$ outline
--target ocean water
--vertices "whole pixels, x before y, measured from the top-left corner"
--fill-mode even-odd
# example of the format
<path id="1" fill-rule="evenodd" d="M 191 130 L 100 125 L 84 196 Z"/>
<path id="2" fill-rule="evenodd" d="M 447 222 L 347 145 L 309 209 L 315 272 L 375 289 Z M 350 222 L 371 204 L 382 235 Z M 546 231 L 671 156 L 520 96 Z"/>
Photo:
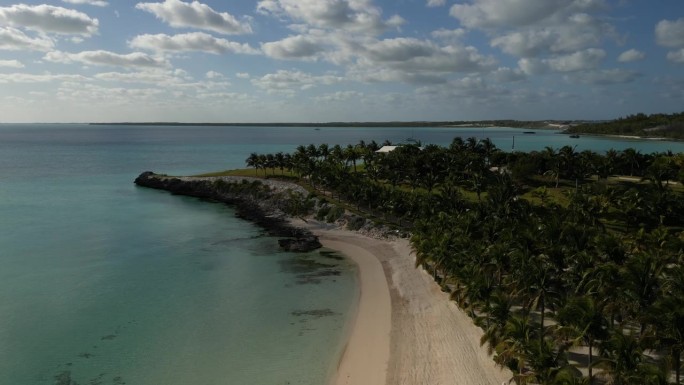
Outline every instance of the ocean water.
<path id="1" fill-rule="evenodd" d="M 250 152 L 293 151 L 297 145 L 312 143 L 346 144 L 372 140 L 400 142 L 411 136 L 426 143 L 447 144 L 456 136 L 490 137 L 498 147 L 508 151 L 515 135 L 515 149 L 524 151 L 569 145 L 600 151 L 633 147 L 643 151 L 684 151 L 684 143 L 622 140 L 584 137 L 575 140 L 548 130 L 529 136 L 516 129 L 446 128 L 358 128 L 250 127 L 158 127 L 64 125 L 0 125 L 0 384 L 22 385 L 123 384 L 135 385 L 240 384 L 267 385 L 324 383 L 337 363 L 343 344 L 346 322 L 358 296 L 356 266 L 336 255 L 316 252 L 302 255 L 280 252 L 276 240 L 265 235 L 261 229 L 236 218 L 230 207 L 133 186 L 132 180 L 146 170 L 183 175 L 242 167 Z"/>

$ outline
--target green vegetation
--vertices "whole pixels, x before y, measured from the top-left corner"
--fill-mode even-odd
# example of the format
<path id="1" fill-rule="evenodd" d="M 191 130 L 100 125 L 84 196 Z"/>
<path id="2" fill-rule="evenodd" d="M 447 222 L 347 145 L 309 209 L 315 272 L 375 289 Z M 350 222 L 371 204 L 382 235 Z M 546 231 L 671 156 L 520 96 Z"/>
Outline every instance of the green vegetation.
<path id="1" fill-rule="evenodd" d="M 684 139 L 684 112 L 669 115 L 665 114 L 658 114 L 646 115 L 642 113 L 621 118 L 609 122 L 591 123 L 586 123 L 574 126 L 565 131 L 569 133 L 580 133 L 610 135 L 621 135 L 645 137 L 664 137 L 669 138 Z"/>
<path id="2" fill-rule="evenodd" d="M 684 154 L 643 154 L 633 149 L 598 154 L 590 151 L 576 152 L 571 146 L 528 153 L 503 153 L 488 140 L 455 138 L 449 147 L 404 145 L 385 155 L 375 152 L 380 146 L 374 142 L 345 146 L 299 146 L 294 153 L 280 156 L 252 154 L 246 161 L 255 173 L 292 175 L 317 193 L 368 216 L 411 232 L 417 265 L 424 267 L 485 332 L 481 342 L 493 352 L 495 362 L 512 370 L 516 384 L 681 384 L 682 353 L 684 342 L 684 198 L 681 184 L 684 180 Z M 324 205 L 315 216 L 332 220 L 333 207 Z M 350 220 L 348 227 L 354 228 L 360 224 Z"/>

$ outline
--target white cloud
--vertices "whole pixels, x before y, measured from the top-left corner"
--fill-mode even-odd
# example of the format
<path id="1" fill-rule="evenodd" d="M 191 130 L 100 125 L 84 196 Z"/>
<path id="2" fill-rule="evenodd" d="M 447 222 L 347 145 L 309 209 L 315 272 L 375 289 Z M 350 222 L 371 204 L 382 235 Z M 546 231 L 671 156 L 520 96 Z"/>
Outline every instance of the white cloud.
<path id="1" fill-rule="evenodd" d="M 387 67 L 357 66 L 351 68 L 348 72 L 349 78 L 357 81 L 371 83 L 381 82 L 392 83 L 425 84 L 443 84 L 448 78 L 443 74 L 432 72 L 426 72 L 406 71 Z"/>
<path id="2" fill-rule="evenodd" d="M 236 43 L 225 39 L 217 38 L 202 32 L 192 32 L 194 33 L 180 34 L 171 36 L 163 34 L 150 35 L 148 34 L 136 36 L 128 43 L 132 48 L 156 51 L 177 52 L 190 52 L 195 51 L 206 52 L 216 54 L 232 53 L 247 54 L 257 54 L 260 52 L 246 44 Z"/>
<path id="3" fill-rule="evenodd" d="M 446 40 L 456 40 L 464 37 L 467 33 L 465 29 L 457 28 L 459 29 L 448 29 L 442 28 L 431 32 L 431 36 L 434 38 Z"/>
<path id="4" fill-rule="evenodd" d="M 631 49 L 624 52 L 619 55 L 618 60 L 620 62 L 631 62 L 641 60 L 645 58 L 645 54 L 642 52 L 635 49 Z"/>
<path id="5" fill-rule="evenodd" d="M 658 23 L 655 28 L 656 40 L 659 45 L 667 47 L 684 47 L 684 17 L 674 21 L 667 20 L 663 20 Z"/>
<path id="6" fill-rule="evenodd" d="M 443 6 L 446 4 L 446 0 L 428 0 L 427 5 L 429 7 L 436 7 Z"/>
<path id="7" fill-rule="evenodd" d="M 85 51 L 78 53 L 69 53 L 58 51 L 49 52 L 45 55 L 44 60 L 52 62 L 65 63 L 81 63 L 87 65 L 130 67 L 155 68 L 165 67 L 169 65 L 165 60 L 142 53 L 138 52 L 127 54 L 119 54 L 102 50 L 95 51 Z"/>
<path id="8" fill-rule="evenodd" d="M 581 83 L 593 85 L 607 85 L 631 83 L 643 75 L 634 71 L 622 69 L 607 69 L 605 70 L 597 70 L 575 73 L 567 76 L 565 79 L 572 83 Z"/>
<path id="9" fill-rule="evenodd" d="M 91 5 L 101 7 L 109 6 L 107 1 L 97 0 L 62 0 L 63 2 L 78 5 Z"/>
<path id="10" fill-rule="evenodd" d="M 0 23 L 11 27 L 28 29 L 43 33 L 68 34 L 74 34 L 86 36 L 91 36 L 97 32 L 99 24 L 98 20 L 90 17 L 84 13 L 74 10 L 44 4 L 34 6 L 23 4 L 17 4 L 7 7 L 0 7 Z"/>
<path id="11" fill-rule="evenodd" d="M 596 49 L 592 48 L 574 53 L 546 60 L 545 61 L 552 70 L 559 72 L 571 72 L 597 68 L 607 53 L 601 49 Z"/>
<path id="12" fill-rule="evenodd" d="M 226 12 L 217 12 L 207 5 L 196 1 L 188 3 L 178 0 L 166 0 L 162 3 L 140 3 L 136 4 L 136 9 L 146 11 L 151 13 L 171 26 L 177 28 L 194 28 L 208 30 L 224 34 L 242 34 L 251 33 L 252 29 L 249 23 L 239 21 L 232 15 Z"/>
<path id="13" fill-rule="evenodd" d="M 524 72 L 520 69 L 513 69 L 505 67 L 501 67 L 491 73 L 491 77 L 496 80 L 497 83 L 507 83 L 519 81 L 524 80 L 526 77 Z"/>
<path id="14" fill-rule="evenodd" d="M 104 87 L 92 84 L 86 84 L 75 82 L 66 82 L 61 85 L 56 94 L 58 99 L 72 103 L 80 103 L 90 105 L 96 105 L 101 103 L 105 103 L 109 106 L 114 105 L 138 105 L 142 102 L 147 103 L 153 103 L 159 99 L 155 98 L 163 95 L 168 97 L 167 91 L 158 87 L 149 88 Z"/>
<path id="15" fill-rule="evenodd" d="M 291 36 L 279 41 L 264 43 L 262 45 L 262 49 L 267 56 L 279 59 L 303 59 L 312 58 L 325 49 L 314 39 L 308 36 L 296 35 L 298 36 Z"/>
<path id="16" fill-rule="evenodd" d="M 591 48 L 586 50 L 576 52 L 571 54 L 556 56 L 546 59 L 523 58 L 518 61 L 519 68 L 527 75 L 538 75 L 550 72 L 571 72 L 596 69 L 600 64 L 606 55 L 605 51 L 601 49 Z"/>
<path id="17" fill-rule="evenodd" d="M 330 85 L 341 82 L 343 78 L 332 75 L 324 75 L 318 76 L 298 71 L 279 70 L 275 73 L 265 75 L 260 78 L 252 79 L 252 84 L 270 93 L 279 92 L 291 93 L 297 90 L 306 90 L 321 85 Z"/>
<path id="18" fill-rule="evenodd" d="M 434 72 L 438 73 L 471 72 L 482 71 L 492 67 L 496 62 L 493 58 L 480 54 L 476 48 L 456 45 L 439 46 L 432 42 L 409 38 L 384 39 L 367 45 L 361 55 L 370 61 L 367 65 L 374 66 L 385 64 L 397 70 L 412 72 Z"/>
<path id="19" fill-rule="evenodd" d="M 178 84 L 189 79 L 183 70 L 165 70 L 153 69 L 136 72 L 114 72 L 98 73 L 93 77 L 99 80 L 114 82 L 131 83 L 154 84 L 161 86 L 166 85 Z"/>
<path id="20" fill-rule="evenodd" d="M 241 72 L 240 73 L 236 73 L 236 77 L 240 79 L 248 79 L 250 78 L 250 74 L 249 73 L 245 73 Z"/>
<path id="21" fill-rule="evenodd" d="M 374 35 L 381 33 L 389 28 L 398 26 L 404 23 L 403 19 L 396 15 L 385 21 L 382 18 L 381 10 L 373 5 L 371 0 L 260 0 L 257 6 L 257 11 L 262 14 L 271 15 L 278 17 L 288 17 L 297 22 L 303 22 L 311 26 L 332 30 L 343 30 L 349 32 Z"/>
<path id="22" fill-rule="evenodd" d="M 54 41 L 47 37 L 40 37 L 32 38 L 28 36 L 23 32 L 21 30 L 9 27 L 0 27 L 0 50 L 23 50 L 42 51 L 44 52 L 52 50 L 54 46 Z"/>
<path id="23" fill-rule="evenodd" d="M 421 57 L 426 57 L 434 55 L 440 49 L 433 43 L 412 38 L 395 38 L 389 39 L 381 40 L 369 46 L 366 52 L 366 56 L 372 60 L 378 62 L 392 62 L 405 61 Z"/>
<path id="24" fill-rule="evenodd" d="M 550 49 L 557 37 L 553 32 L 547 29 L 538 30 L 516 31 L 492 39 L 491 44 L 493 47 L 497 47 L 501 49 L 506 53 L 520 57 L 535 57 L 545 52 Z"/>
<path id="25" fill-rule="evenodd" d="M 470 4 L 456 4 L 451 7 L 450 11 L 450 15 L 458 19 L 465 26 L 471 28 L 510 27 L 520 27 L 535 24 L 550 17 L 560 11 L 570 6 L 575 1 L 561 0 L 472 0 Z"/>
<path id="26" fill-rule="evenodd" d="M 684 48 L 677 50 L 668 52 L 667 57 L 667 59 L 675 63 L 684 64 Z"/>
<path id="27" fill-rule="evenodd" d="M 617 34 L 614 27 L 596 18 L 584 13 L 576 13 L 568 16 L 557 22 L 530 26 L 513 30 L 494 37 L 491 41 L 491 45 L 509 54 L 520 57 L 537 57 L 549 53 L 569 53 L 599 45 L 603 39 L 608 37 L 617 38 Z"/>
<path id="28" fill-rule="evenodd" d="M 549 69 L 547 65 L 539 59 L 529 58 L 523 58 L 518 61 L 518 65 L 520 69 L 524 74 L 529 75 L 537 75 L 546 73 Z"/>
<path id="29" fill-rule="evenodd" d="M 684 18 L 673 21 L 667 20 L 662 20 L 657 24 L 655 29 L 656 41 L 659 45 L 667 47 L 676 48 L 684 47 Z M 672 62 L 677 63 L 684 63 L 684 48 L 671 51 L 667 53 L 667 59 Z"/>
<path id="30" fill-rule="evenodd" d="M 83 82 L 89 80 L 85 77 L 80 75 L 58 74 L 52 74 L 49 72 L 41 74 L 18 73 L 4 74 L 0 74 L 0 83 L 44 83 L 56 81 L 68 81 Z"/>
<path id="31" fill-rule="evenodd" d="M 224 79 L 225 77 L 223 74 L 215 71 L 208 71 L 205 75 L 206 78 L 209 79 Z"/>
<path id="32" fill-rule="evenodd" d="M 24 68 L 24 66 L 20 61 L 16 60 L 0 60 L 0 68 Z"/>
<path id="33" fill-rule="evenodd" d="M 324 102 L 328 103 L 333 102 L 342 102 L 352 100 L 358 100 L 364 97 L 363 93 L 355 91 L 337 91 L 339 92 L 324 94 L 313 99 L 319 102 Z"/>

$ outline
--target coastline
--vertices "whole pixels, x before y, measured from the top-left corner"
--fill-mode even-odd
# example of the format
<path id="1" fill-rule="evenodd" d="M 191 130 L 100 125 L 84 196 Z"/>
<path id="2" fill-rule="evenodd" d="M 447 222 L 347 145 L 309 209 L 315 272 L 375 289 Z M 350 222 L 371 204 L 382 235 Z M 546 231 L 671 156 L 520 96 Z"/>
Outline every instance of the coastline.
<path id="1" fill-rule="evenodd" d="M 144 172 L 134 182 L 141 186 L 169 191 L 174 194 L 193 196 L 236 205 L 251 210 L 244 218 L 288 236 L 300 237 L 304 234 L 313 234 L 325 246 L 341 253 L 356 263 L 359 269 L 360 295 L 357 307 L 348 321 L 348 332 L 335 373 L 329 380 L 329 385 L 381 384 L 398 385 L 443 384 L 486 385 L 506 383 L 512 378 L 512 372 L 498 367 L 480 344 L 480 338 L 483 333 L 463 311 L 455 304 L 425 270 L 416 268 L 412 249 L 407 239 L 388 237 L 388 233 L 378 233 L 367 236 L 361 232 L 342 229 L 342 224 L 327 224 L 311 219 L 306 220 L 289 217 L 278 210 L 278 192 L 302 187 L 288 182 L 267 181 L 268 185 L 276 192 L 267 199 L 221 191 L 214 183 L 218 178 L 175 178 Z M 242 178 L 221 179 L 236 183 Z"/>
<path id="2" fill-rule="evenodd" d="M 497 366 L 480 343 L 482 332 L 462 310 L 443 292 L 426 271 L 414 267 L 414 258 L 408 239 L 385 240 L 368 237 L 357 232 L 338 229 L 328 229 L 322 224 L 312 221 L 293 220 L 292 225 L 306 228 L 318 236 L 325 247 L 336 250 L 350 258 L 358 264 L 361 284 L 361 293 L 356 314 L 351 320 L 345 348 L 338 364 L 337 371 L 329 381 L 330 385 L 374 384 L 403 385 L 431 384 L 496 385 L 509 382 L 513 373 Z"/>

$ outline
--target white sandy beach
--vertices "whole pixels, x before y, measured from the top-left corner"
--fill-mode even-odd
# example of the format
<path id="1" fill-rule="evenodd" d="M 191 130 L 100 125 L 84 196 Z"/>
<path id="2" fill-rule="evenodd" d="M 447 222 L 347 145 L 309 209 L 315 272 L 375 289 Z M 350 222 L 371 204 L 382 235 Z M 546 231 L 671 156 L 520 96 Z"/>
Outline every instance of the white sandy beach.
<path id="1" fill-rule="evenodd" d="M 339 251 L 353 259 L 359 265 L 361 290 L 357 315 L 350 333 L 348 342 L 339 363 L 337 374 L 332 383 L 336 385 L 364 384 L 413 385 L 428 384 L 499 385 L 511 379 L 511 373 L 496 366 L 484 347 L 479 344 L 481 330 L 454 304 L 425 271 L 414 268 L 414 260 L 408 240 L 385 241 L 366 237 L 360 234 L 342 230 L 323 230 L 307 226 L 319 236 L 324 246 Z"/>

